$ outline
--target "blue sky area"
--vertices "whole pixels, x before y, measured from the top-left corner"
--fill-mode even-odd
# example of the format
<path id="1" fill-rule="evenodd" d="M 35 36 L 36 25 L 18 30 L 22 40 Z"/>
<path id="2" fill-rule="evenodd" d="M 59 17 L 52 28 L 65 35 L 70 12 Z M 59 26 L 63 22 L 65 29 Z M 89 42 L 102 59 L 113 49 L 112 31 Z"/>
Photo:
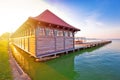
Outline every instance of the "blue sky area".
<path id="1" fill-rule="evenodd" d="M 120 38 L 119 33 L 120 35 L 120 0 L 44 0 L 46 1 L 50 4 L 54 6 L 63 11 L 67 11 L 65 10 L 68 9 L 68 14 L 73 14 L 71 15 L 75 17 L 71 19 L 77 18 L 76 19 L 76 21 L 74 20 L 75 22 L 79 24 L 80 23 L 81 25 L 81 30 L 85 30 L 80 32 L 82 33 L 78 33 L 82 36 L 82 35 L 85 36 L 83 35 L 84 33 L 86 37 L 92 37 L 93 34 L 93 37 L 97 37 L 100 38 L 104 37 L 109 38 Z M 92 29 L 91 32 L 85 29 L 89 29 L 90 28 Z M 94 36 L 94 34 L 98 34 L 98 36 Z M 80 20 L 81 22 L 79 22 Z M 94 25 L 95 24 L 97 25 Z M 103 34 L 104 33 L 106 34 Z"/>
<path id="2" fill-rule="evenodd" d="M 28 19 L 29 16 L 36 16 L 40 14 L 45 10 L 48 9 L 61 18 L 65 21 L 77 28 L 81 29 L 82 30 L 78 32 L 77 31 L 76 36 L 82 37 L 93 38 L 120 38 L 120 0 L 4 0 L 0 1 L 0 24 L 1 26 L 0 35 L 4 32 L 10 31 L 8 32 L 13 32 Z"/>
<path id="3" fill-rule="evenodd" d="M 120 0 L 44 0 L 46 1 L 53 5 L 57 7 L 57 5 L 57 4 L 61 4 L 62 5 L 58 5 L 59 7 L 59 8 L 63 6 L 64 5 L 73 10 L 70 11 L 73 11 L 77 13 L 77 14 L 81 14 L 81 10 L 87 12 L 84 14 L 89 15 L 90 15 L 95 12 L 100 14 L 98 19 L 106 22 L 119 23 L 120 21 Z"/>

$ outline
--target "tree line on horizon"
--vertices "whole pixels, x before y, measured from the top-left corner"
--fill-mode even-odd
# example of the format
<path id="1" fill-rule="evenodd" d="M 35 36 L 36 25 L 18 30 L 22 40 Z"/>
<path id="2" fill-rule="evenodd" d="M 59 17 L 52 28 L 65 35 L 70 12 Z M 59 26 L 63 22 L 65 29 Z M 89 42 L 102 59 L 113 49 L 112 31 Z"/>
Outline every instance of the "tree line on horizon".
<path id="1" fill-rule="evenodd" d="M 8 32 L 3 33 L 0 37 L 0 40 L 8 40 L 10 35 L 10 33 Z"/>

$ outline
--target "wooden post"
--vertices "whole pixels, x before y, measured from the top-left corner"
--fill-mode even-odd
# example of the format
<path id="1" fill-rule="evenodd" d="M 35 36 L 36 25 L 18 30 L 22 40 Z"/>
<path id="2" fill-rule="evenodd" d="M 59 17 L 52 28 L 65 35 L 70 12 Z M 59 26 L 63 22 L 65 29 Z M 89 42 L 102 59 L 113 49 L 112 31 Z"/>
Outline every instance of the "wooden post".
<path id="1" fill-rule="evenodd" d="M 28 40 L 28 53 L 29 51 L 29 45 L 30 47 L 29 42 L 29 36 L 27 40 Z"/>
<path id="2" fill-rule="evenodd" d="M 64 51 L 65 49 L 65 31 L 63 31 L 64 43 Z"/>
<path id="3" fill-rule="evenodd" d="M 72 35 L 73 33 L 73 49 L 75 49 L 75 44 L 74 39 L 75 41 L 74 33 L 73 31 Z"/>
<path id="4" fill-rule="evenodd" d="M 28 39 L 28 53 L 30 51 L 29 48 L 30 44 L 29 46 L 29 40 L 31 33 L 31 29 L 29 29 L 28 33 L 29 31 L 29 33 L 27 41 Z"/>
<path id="5" fill-rule="evenodd" d="M 25 49 L 25 40 L 26 36 L 24 36 L 23 40 L 24 38 L 24 51 Z"/>
<path id="6" fill-rule="evenodd" d="M 66 51 L 66 54 L 68 54 L 68 51 Z"/>
<path id="7" fill-rule="evenodd" d="M 55 30 L 53 30 L 54 35 L 55 45 L 55 52 L 56 50 L 56 36 L 57 36 L 55 32 Z"/>
<path id="8" fill-rule="evenodd" d="M 35 37 L 35 55 L 37 58 L 37 27 L 35 27 L 34 29 L 35 31 L 35 35 L 34 33 Z"/>

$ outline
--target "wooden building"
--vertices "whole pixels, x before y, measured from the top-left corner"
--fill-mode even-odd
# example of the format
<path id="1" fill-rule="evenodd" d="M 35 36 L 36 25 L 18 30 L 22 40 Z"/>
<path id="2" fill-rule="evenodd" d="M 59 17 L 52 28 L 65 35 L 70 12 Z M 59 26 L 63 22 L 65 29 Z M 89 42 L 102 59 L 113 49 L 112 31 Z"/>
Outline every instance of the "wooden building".
<path id="1" fill-rule="evenodd" d="M 63 52 L 67 52 L 73 50 L 74 50 L 74 36 L 75 32 L 80 31 L 80 29 L 78 29 L 70 25 L 64 21 L 48 10 L 45 10 L 44 12 L 39 15 L 35 17 L 29 17 L 17 30 L 12 34 L 11 39 L 13 43 L 14 44 L 18 47 L 22 49 L 27 52 L 33 56 L 37 58 L 39 58 L 51 55 L 55 55 Z"/>

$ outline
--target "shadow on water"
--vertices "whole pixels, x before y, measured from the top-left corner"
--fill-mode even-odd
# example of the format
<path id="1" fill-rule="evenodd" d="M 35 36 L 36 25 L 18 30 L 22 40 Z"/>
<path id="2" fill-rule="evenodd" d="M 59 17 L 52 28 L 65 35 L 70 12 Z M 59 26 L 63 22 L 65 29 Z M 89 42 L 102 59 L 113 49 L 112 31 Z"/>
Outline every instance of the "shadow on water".
<path id="1" fill-rule="evenodd" d="M 77 51 L 73 53 L 74 52 L 70 52 L 70 54 L 62 56 L 58 58 L 45 62 L 35 62 L 35 59 L 33 57 L 29 57 L 31 56 L 20 49 L 12 45 L 11 47 L 13 55 L 17 61 L 23 69 L 32 79 L 33 80 L 75 80 L 74 77 L 76 76 L 76 72 L 74 70 L 74 59 L 76 55 L 85 53 L 86 52 L 91 52 L 100 48 L 101 47 L 103 46 L 97 47 L 95 47 L 83 50 Z"/>

